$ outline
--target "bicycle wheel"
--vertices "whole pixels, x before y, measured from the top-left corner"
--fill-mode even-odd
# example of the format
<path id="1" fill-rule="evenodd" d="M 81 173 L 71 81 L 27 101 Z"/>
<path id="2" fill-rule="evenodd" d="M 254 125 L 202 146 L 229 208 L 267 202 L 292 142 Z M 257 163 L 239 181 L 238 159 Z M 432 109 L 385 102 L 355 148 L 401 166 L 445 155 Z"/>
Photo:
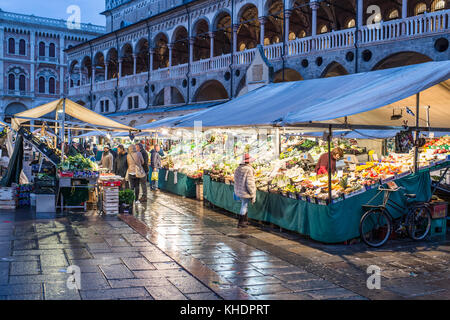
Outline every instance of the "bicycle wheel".
<path id="1" fill-rule="evenodd" d="M 431 212 L 429 208 L 424 206 L 419 206 L 421 207 L 416 207 L 412 208 L 408 215 L 408 228 L 407 228 L 409 236 L 414 240 L 423 240 L 428 234 L 431 228 Z"/>
<path id="2" fill-rule="evenodd" d="M 361 219 L 360 224 L 360 233 L 362 241 L 369 246 L 374 247 L 379 247 L 386 243 L 390 236 L 392 231 L 392 223 L 390 217 L 384 210 L 376 208 L 378 209 L 373 209 L 365 213 Z"/>

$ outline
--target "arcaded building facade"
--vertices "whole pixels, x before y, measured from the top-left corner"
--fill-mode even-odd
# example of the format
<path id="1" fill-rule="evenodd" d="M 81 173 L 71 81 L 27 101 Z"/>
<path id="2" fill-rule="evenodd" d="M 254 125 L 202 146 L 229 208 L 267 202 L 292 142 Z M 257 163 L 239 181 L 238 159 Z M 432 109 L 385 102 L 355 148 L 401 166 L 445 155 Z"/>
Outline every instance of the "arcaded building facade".
<path id="1" fill-rule="evenodd" d="M 449 40 L 450 36 L 449 17 L 450 19 L 449 0 L 401 0 L 395 1 L 373 0 L 201 0 L 193 1 L 171 0 L 106 0 L 104 15 L 107 21 L 106 34 L 67 50 L 70 79 L 69 95 L 73 99 L 97 111 L 114 117 L 127 124 L 134 125 L 152 121 L 163 116 L 181 114 L 185 111 L 203 107 L 213 101 L 222 101 L 234 98 L 246 92 L 246 70 L 254 58 L 257 45 L 263 46 L 265 55 L 274 69 L 273 82 L 290 81 L 335 76 L 425 62 L 450 59 Z"/>

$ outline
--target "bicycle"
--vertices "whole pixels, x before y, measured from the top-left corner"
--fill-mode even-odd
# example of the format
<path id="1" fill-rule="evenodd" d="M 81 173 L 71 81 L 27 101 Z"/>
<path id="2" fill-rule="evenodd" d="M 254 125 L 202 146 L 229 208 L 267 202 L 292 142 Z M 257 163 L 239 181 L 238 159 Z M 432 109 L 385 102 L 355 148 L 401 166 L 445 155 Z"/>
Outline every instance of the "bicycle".
<path id="1" fill-rule="evenodd" d="M 379 192 L 370 200 L 368 204 L 362 206 L 365 212 L 360 221 L 359 231 L 363 242 L 372 247 L 380 247 L 386 243 L 393 231 L 402 234 L 406 232 L 409 237 L 416 241 L 424 239 L 428 234 L 431 228 L 431 211 L 428 202 L 419 202 L 407 203 L 406 207 L 390 199 L 391 192 L 396 192 L 403 188 L 391 183 L 390 188 L 383 188 L 381 185 L 378 189 Z M 388 205 L 407 213 L 398 218 L 394 219 L 392 215 L 389 211 Z M 370 202 L 378 196 L 381 192 L 385 193 L 382 205 L 370 205 Z M 416 194 L 405 194 L 404 195 L 407 199 L 411 200 L 416 198 Z"/>

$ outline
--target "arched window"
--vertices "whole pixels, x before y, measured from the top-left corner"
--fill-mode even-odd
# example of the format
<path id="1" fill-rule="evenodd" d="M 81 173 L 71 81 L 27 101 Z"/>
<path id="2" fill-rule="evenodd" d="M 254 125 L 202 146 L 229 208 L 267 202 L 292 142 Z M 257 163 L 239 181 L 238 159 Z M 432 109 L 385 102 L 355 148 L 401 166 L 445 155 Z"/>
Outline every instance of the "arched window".
<path id="1" fill-rule="evenodd" d="M 38 87 L 39 93 L 45 93 L 45 78 L 41 76 L 38 81 L 39 83 L 38 82 Z"/>
<path id="2" fill-rule="evenodd" d="M 40 42 L 39 45 L 39 56 L 41 57 L 45 56 L 45 44 L 44 42 Z"/>
<path id="3" fill-rule="evenodd" d="M 328 27 L 325 25 L 324 25 L 319 28 L 321 29 L 319 29 L 321 34 L 329 32 L 328 31 Z"/>
<path id="4" fill-rule="evenodd" d="M 8 89 L 11 90 L 15 90 L 15 78 L 14 74 L 9 74 L 8 79 Z"/>
<path id="5" fill-rule="evenodd" d="M 391 20 L 399 18 L 399 11 L 396 9 L 394 9 L 390 11 L 388 17 L 389 20 Z"/>
<path id="6" fill-rule="evenodd" d="M 25 40 L 21 39 L 19 42 L 19 54 L 21 55 L 25 55 L 26 53 L 26 45 Z"/>
<path id="7" fill-rule="evenodd" d="M 51 77 L 49 80 L 49 93 L 51 94 L 55 94 L 55 78 Z"/>
<path id="8" fill-rule="evenodd" d="M 15 39 L 11 38 L 9 38 L 8 43 L 8 53 L 11 54 L 15 54 Z"/>
<path id="9" fill-rule="evenodd" d="M 418 3 L 415 7 L 414 11 L 415 15 L 423 14 L 425 11 L 426 13 L 427 7 L 425 3 Z"/>
<path id="10" fill-rule="evenodd" d="M 446 5 L 445 0 L 435 0 L 434 2 L 433 0 L 431 7 L 431 11 L 433 12 L 441 10 L 444 10 Z"/>
<path id="11" fill-rule="evenodd" d="M 70 81 L 70 87 L 74 87 L 74 82 L 72 78 Z"/>
<path id="12" fill-rule="evenodd" d="M 19 80 L 19 90 L 22 92 L 26 91 L 26 86 L 25 77 L 24 75 L 20 75 Z"/>
<path id="13" fill-rule="evenodd" d="M 55 57 L 56 54 L 55 45 L 54 43 L 50 43 L 49 48 L 49 57 Z"/>
<path id="14" fill-rule="evenodd" d="M 352 19 L 348 21 L 346 26 L 348 27 L 346 28 L 354 28 L 356 24 L 355 19 Z"/>

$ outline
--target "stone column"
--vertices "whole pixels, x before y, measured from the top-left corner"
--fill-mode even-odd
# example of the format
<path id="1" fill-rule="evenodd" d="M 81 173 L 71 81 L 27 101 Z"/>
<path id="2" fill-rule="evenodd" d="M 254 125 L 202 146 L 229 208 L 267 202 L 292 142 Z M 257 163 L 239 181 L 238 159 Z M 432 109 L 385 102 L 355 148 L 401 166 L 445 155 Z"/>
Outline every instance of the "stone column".
<path id="1" fill-rule="evenodd" d="M 153 69 L 153 61 L 154 49 L 152 48 L 150 48 L 149 51 L 150 60 L 149 71 L 150 73 Z"/>
<path id="2" fill-rule="evenodd" d="M 173 48 L 173 44 L 169 43 L 167 45 L 169 52 L 169 66 L 168 66 L 169 68 L 172 67 L 172 60 Z"/>
<path id="3" fill-rule="evenodd" d="M 363 21 L 364 17 L 363 11 L 364 13 L 364 1 L 362 0 L 357 0 L 357 12 L 358 28 L 360 28 L 364 25 Z"/>
<path id="4" fill-rule="evenodd" d="M 4 65 L 3 61 L 4 49 L 4 27 L 0 27 L 0 74 L 1 72 L 2 76 L 0 76 L 0 88 L 5 88 L 4 83 Z M 2 112 L 0 109 L 0 113 Z"/>
<path id="5" fill-rule="evenodd" d="M 123 63 L 122 57 L 120 60 L 119 58 L 119 63 L 118 78 L 120 79 L 122 76 L 122 61 Z"/>
<path id="6" fill-rule="evenodd" d="M 93 64 L 92 63 L 92 68 L 91 75 L 92 83 L 95 84 L 96 68 L 97 67 Z"/>
<path id="7" fill-rule="evenodd" d="M 137 66 L 136 61 L 137 63 L 137 55 L 135 54 L 133 54 L 133 75 L 136 75 Z"/>
<path id="8" fill-rule="evenodd" d="M 286 10 L 285 12 L 284 21 L 284 28 L 285 42 L 287 45 L 289 41 L 290 23 L 290 17 L 292 12 L 290 10 Z"/>
<path id="9" fill-rule="evenodd" d="M 62 95 L 66 92 L 64 92 L 65 75 L 65 71 L 67 64 L 65 60 L 64 51 L 64 34 L 60 34 L 59 37 L 59 50 L 60 56 L 59 61 L 60 75 L 59 79 L 60 89 L 60 95 Z"/>
<path id="10" fill-rule="evenodd" d="M 30 91 L 33 96 L 34 96 L 35 88 L 35 60 L 36 62 L 35 55 L 35 45 L 36 47 L 35 40 L 35 33 L 31 31 L 30 36 Z"/>
<path id="11" fill-rule="evenodd" d="M 214 43 L 215 33 L 213 32 L 209 32 L 210 42 L 210 58 L 212 59 L 214 56 Z"/>
<path id="12" fill-rule="evenodd" d="M 192 36 L 189 40 L 189 60 L 191 64 L 194 60 L 194 52 L 195 38 L 193 37 Z"/>
<path id="13" fill-rule="evenodd" d="M 233 54 L 236 54 L 237 52 L 237 33 L 240 25 L 239 24 L 235 24 L 234 26 L 233 24 Z"/>
<path id="14" fill-rule="evenodd" d="M 408 0 L 402 0 L 402 19 L 404 19 L 408 17 Z"/>
<path id="15" fill-rule="evenodd" d="M 315 1 L 317 0 L 311 0 L 310 5 L 310 6 L 312 10 L 312 35 L 313 37 L 317 35 L 317 11 L 319 8 L 319 4 Z"/>
<path id="16" fill-rule="evenodd" d="M 260 23 L 260 43 L 263 47 L 264 46 L 265 32 L 265 24 L 267 20 L 266 17 L 259 17 L 258 19 Z"/>
<path id="17" fill-rule="evenodd" d="M 79 72 L 80 86 L 81 88 L 82 84 L 82 66 L 80 62 Z"/>
<path id="18" fill-rule="evenodd" d="M 105 69 L 104 80 L 107 81 L 108 79 L 108 63 L 106 60 L 105 65 Z"/>

